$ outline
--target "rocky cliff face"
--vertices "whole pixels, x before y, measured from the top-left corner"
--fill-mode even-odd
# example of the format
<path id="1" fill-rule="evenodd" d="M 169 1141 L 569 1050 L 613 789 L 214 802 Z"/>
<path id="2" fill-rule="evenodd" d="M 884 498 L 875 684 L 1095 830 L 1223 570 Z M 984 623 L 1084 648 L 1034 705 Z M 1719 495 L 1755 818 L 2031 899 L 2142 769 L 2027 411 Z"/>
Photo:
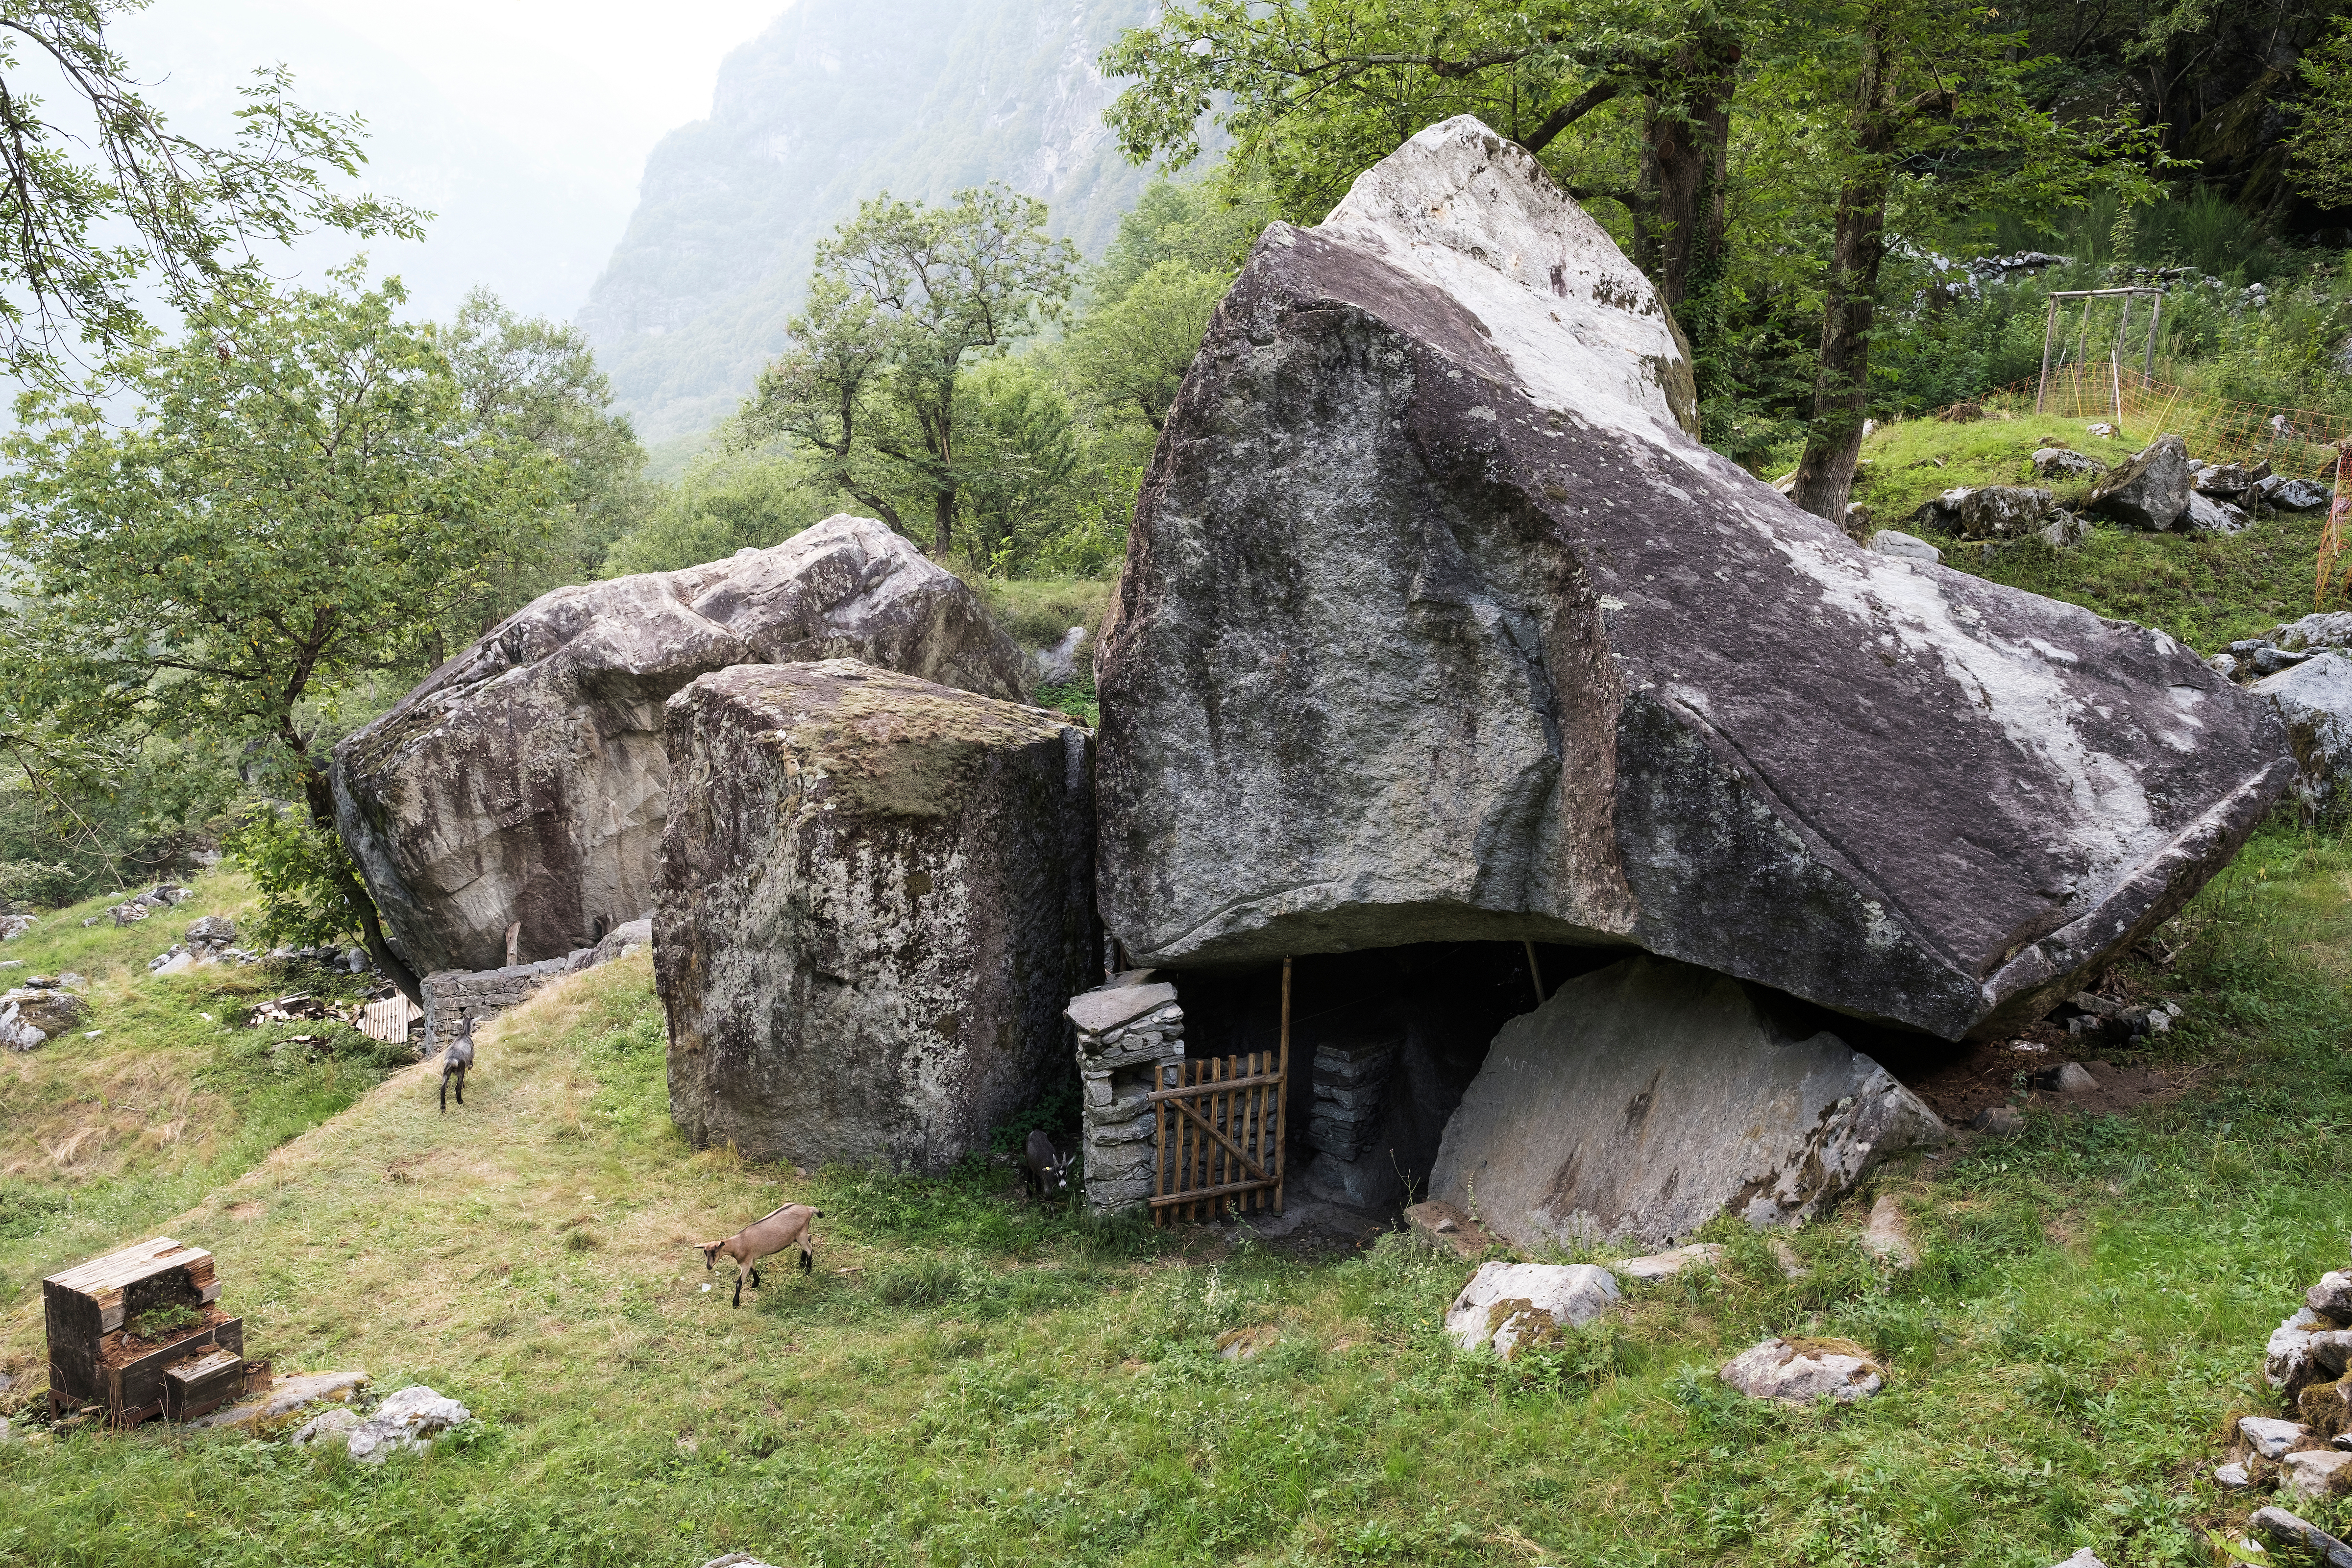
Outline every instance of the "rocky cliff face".
<path id="1" fill-rule="evenodd" d="M 337 746 L 332 777 L 341 831 L 402 954 L 417 973 L 493 968 L 505 962 L 505 930 L 519 921 L 521 960 L 549 959 L 587 945 L 650 908 L 656 852 L 667 816 L 670 778 L 661 735 L 661 703 L 698 675 L 723 668 L 847 657 L 1005 699 L 1026 694 L 1023 657 L 967 586 L 879 522 L 842 515 L 780 544 L 681 572 L 636 575 L 558 590 L 534 602 L 431 676 L 390 712 Z"/>
<path id="2" fill-rule="evenodd" d="M 1867 552 L 1691 437 L 1691 374 L 1650 285 L 1522 151 L 1468 118 L 1428 129 L 1370 172 L 1318 229 L 1270 228 L 1218 312 L 1156 450 L 1099 658 L 1103 918 L 1139 963 L 1180 967 L 1475 937 L 1639 946 L 1855 1014 L 1959 1039 L 2034 1016 L 2196 890 L 2284 790 L 2294 769 L 2279 721 L 2165 636 L 1932 565 Z"/>
<path id="3" fill-rule="evenodd" d="M 1146 19 L 1145 0 L 799 0 L 763 36 L 731 54 L 722 68 L 710 118 L 667 136 L 648 159 L 638 210 L 579 318 L 644 437 L 656 440 L 701 431 L 731 411 L 783 342 L 784 323 L 803 294 L 815 242 L 877 193 L 933 201 L 995 178 L 1053 205 L 1055 231 L 1098 251 L 1145 178 L 1123 163 L 1099 117 L 1114 92 L 1093 62 L 1119 32 Z"/>

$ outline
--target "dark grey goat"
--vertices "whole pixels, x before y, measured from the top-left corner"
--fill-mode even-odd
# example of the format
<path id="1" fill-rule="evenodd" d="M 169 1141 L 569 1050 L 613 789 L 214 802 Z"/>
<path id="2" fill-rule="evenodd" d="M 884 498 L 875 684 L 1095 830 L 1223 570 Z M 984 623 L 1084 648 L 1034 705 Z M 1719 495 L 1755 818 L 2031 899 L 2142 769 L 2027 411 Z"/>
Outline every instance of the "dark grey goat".
<path id="1" fill-rule="evenodd" d="M 455 1079 L 457 1102 L 461 1109 L 464 1103 L 463 1093 L 466 1072 L 475 1062 L 475 1044 L 470 1013 L 463 1016 L 458 1036 L 450 1042 L 444 1053 L 440 1099 L 440 1108 L 445 1114 L 448 1105 L 451 1079 Z"/>
<path id="2" fill-rule="evenodd" d="M 1024 1151 L 1024 1177 L 1031 1191 L 1041 1202 L 1067 1194 L 1069 1168 L 1074 1156 L 1057 1152 L 1050 1137 L 1042 1131 L 1033 1131 L 1027 1137 Z"/>

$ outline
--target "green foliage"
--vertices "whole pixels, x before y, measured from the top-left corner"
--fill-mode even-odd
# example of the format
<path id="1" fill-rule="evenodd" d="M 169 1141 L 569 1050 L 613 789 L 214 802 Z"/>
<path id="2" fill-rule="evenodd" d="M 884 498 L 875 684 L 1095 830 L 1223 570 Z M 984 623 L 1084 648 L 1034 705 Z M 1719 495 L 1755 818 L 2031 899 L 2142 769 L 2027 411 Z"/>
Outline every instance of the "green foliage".
<path id="1" fill-rule="evenodd" d="M 1203 338 L 1212 315 L 1230 283 L 1225 274 L 1202 271 L 1186 260 L 1169 259 L 1159 263 L 1131 281 L 1122 292 L 1088 310 L 1070 340 L 1071 373 L 1091 395 L 1114 411 L 1139 416 L 1155 432 L 1160 429 Z"/>
<path id="2" fill-rule="evenodd" d="M 223 843 L 251 877 L 260 902 L 260 914 L 252 923 L 252 935 L 262 944 L 304 947 L 335 944 L 360 929 L 360 913 L 350 902 L 346 890 L 356 884 L 356 872 L 339 833 L 268 805 L 253 805 Z"/>
<path id="3" fill-rule="evenodd" d="M 138 1337 L 151 1341 L 160 1341 L 172 1334 L 196 1327 L 202 1322 L 202 1316 L 194 1310 L 184 1304 L 169 1304 L 141 1312 L 130 1321 L 130 1331 Z"/>
<path id="4" fill-rule="evenodd" d="M 838 510 L 839 492 L 818 470 L 778 443 L 757 447 L 718 447 L 694 458 L 675 483 L 663 487 L 635 526 L 614 542 L 602 567 L 602 575 L 675 570 L 725 558 L 744 548 L 766 549 Z"/>
<path id="5" fill-rule="evenodd" d="M 1076 280 L 1074 249 L 1046 235 L 1045 205 L 995 184 L 961 192 L 941 208 L 877 196 L 818 247 L 806 310 L 792 322 L 793 348 L 765 371 L 739 423 L 751 440 L 786 437 L 809 454 L 834 484 L 902 532 L 926 523 L 936 555 L 950 555 L 973 488 L 1018 490 L 1024 481 L 1000 473 L 1009 449 L 1023 462 L 1034 455 L 1000 440 L 971 442 L 967 370 L 1059 319 Z M 900 495 L 911 499 L 909 520 L 900 517 Z"/>
<path id="6" fill-rule="evenodd" d="M 581 330 L 568 322 L 518 316 L 485 289 L 472 290 L 439 337 L 477 437 L 527 441 L 552 460 L 548 498 L 553 518 L 545 536 L 512 535 L 503 552 L 484 561 L 480 598 L 457 616 L 460 623 L 484 629 L 549 589 L 592 576 L 651 500 L 642 476 L 646 458 L 625 416 L 610 412 L 613 391 Z"/>
<path id="7" fill-rule="evenodd" d="M 2332 208 L 2352 206 L 2352 17 L 2338 16 L 2325 39 L 2303 54 L 2297 65 L 2305 89 L 2294 127 L 2286 141 L 2296 186 L 2317 205 Z"/>
<path id="8" fill-rule="evenodd" d="M 0 310 L 0 363 L 17 380 L 63 386 L 78 343 L 105 357 L 147 339 L 148 288 L 178 310 L 202 312 L 268 289 L 260 251 L 319 228 L 420 238 L 424 215 L 395 202 L 334 195 L 330 176 L 355 177 L 362 160 L 359 118 L 306 110 L 289 97 L 292 79 L 283 68 L 258 70 L 243 89 L 236 144 L 212 148 L 173 132 L 107 36 L 114 18 L 142 7 L 140 0 L 53 0 L 11 11 L 0 46 L 0 278 L 8 302 Z M 40 91 L 41 68 L 51 68 L 55 99 Z"/>

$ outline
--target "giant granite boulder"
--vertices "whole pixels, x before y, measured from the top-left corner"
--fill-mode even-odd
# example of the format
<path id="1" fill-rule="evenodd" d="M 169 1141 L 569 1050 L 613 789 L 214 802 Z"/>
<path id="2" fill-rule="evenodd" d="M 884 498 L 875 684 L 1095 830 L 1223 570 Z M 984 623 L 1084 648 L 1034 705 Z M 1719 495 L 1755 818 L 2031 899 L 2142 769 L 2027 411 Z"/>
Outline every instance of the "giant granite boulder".
<path id="1" fill-rule="evenodd" d="M 402 954 L 417 973 L 497 968 L 507 962 L 506 930 L 520 921 L 519 962 L 536 962 L 587 946 L 650 907 L 655 857 L 668 808 L 668 773 L 661 734 L 662 702 L 698 675 L 729 667 L 848 657 L 993 697 L 1017 700 L 1026 694 L 1023 657 L 967 586 L 881 523 L 839 514 L 780 545 L 678 572 L 644 574 L 557 590 L 535 601 L 430 676 L 389 713 L 336 747 L 333 780 L 340 827 Z"/>
<path id="2" fill-rule="evenodd" d="M 2347 784 L 2352 784 L 2352 656 L 2333 652 L 2323 652 L 2256 680 L 2250 689 L 2272 701 L 2285 727 L 2300 769 L 2294 785 L 2300 807 L 2307 817 L 2316 817 L 2336 805 Z"/>
<path id="3" fill-rule="evenodd" d="M 1428 129 L 1368 173 L 1319 227 L 1269 226 L 1214 319 L 1154 453 L 1099 657 L 1103 915 L 1136 963 L 1180 967 L 1465 937 L 1633 945 L 1953 1038 L 2034 1017 L 2195 892 L 2283 791 L 2294 768 L 2276 719 L 2164 635 L 1924 563 L 1864 550 L 1696 441 L 1688 362 L 1650 284 L 1524 152 L 1467 117 Z"/>
<path id="4" fill-rule="evenodd" d="M 1093 798 L 1087 733 L 1061 715 L 974 695 L 848 660 L 737 668 L 701 677 L 669 701 L 667 741 L 677 800 L 664 836 L 655 909 L 656 975 L 668 1020 L 671 1112 L 697 1145 L 730 1143 L 751 1157 L 936 1171 L 986 1147 L 991 1130 L 1027 1105 L 1071 1059 L 1064 1006 L 1088 981 L 1092 952 Z"/>
<path id="5" fill-rule="evenodd" d="M 1507 1024 L 1447 1126 L 1428 1187 L 1433 1199 L 1475 1209 L 1486 1228 L 1519 1246 L 1615 1240 L 1659 1246 L 1685 1237 L 1727 1210 L 1759 1227 L 1805 1220 L 1885 1158 L 1948 1138 L 1937 1116 L 1871 1058 L 1790 1016 L 1786 999 L 1685 964 L 1641 955 L 1566 982 L 1542 1006 Z"/>

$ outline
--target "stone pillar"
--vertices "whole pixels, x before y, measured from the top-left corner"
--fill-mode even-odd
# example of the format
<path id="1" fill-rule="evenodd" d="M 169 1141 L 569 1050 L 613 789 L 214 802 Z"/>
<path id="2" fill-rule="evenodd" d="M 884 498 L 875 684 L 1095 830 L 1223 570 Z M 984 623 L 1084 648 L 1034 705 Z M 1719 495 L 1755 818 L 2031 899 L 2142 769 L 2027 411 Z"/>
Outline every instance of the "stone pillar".
<path id="1" fill-rule="evenodd" d="M 1183 1015 L 1173 984 L 1150 982 L 1150 971 L 1138 971 L 1074 998 L 1065 1012 L 1076 1032 L 1076 1055 L 1084 1089 L 1084 1178 L 1087 1205 L 1097 1216 L 1107 1216 L 1146 1205 L 1152 1188 L 1155 1107 L 1147 1096 L 1153 1088 L 1176 1087 L 1185 1053 L 1182 1041 Z"/>
<path id="2" fill-rule="evenodd" d="M 1373 1042 L 1328 1043 L 1318 1045 L 1314 1054 L 1311 1106 L 1307 1138 L 1309 1145 L 1341 1161 L 1360 1159 L 1377 1140 L 1385 1093 L 1402 1039 L 1393 1038 Z"/>

